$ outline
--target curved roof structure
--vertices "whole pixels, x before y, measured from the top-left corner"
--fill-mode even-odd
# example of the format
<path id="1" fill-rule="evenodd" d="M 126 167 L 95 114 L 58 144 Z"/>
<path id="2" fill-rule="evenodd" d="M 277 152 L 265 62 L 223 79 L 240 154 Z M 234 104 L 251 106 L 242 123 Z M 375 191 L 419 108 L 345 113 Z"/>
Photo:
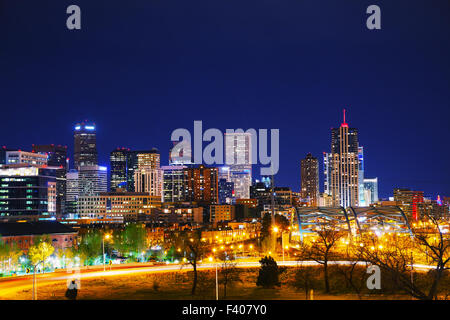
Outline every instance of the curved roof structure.
<path id="1" fill-rule="evenodd" d="M 405 233 L 412 235 L 411 229 L 407 218 L 403 211 L 397 206 L 385 206 L 381 207 L 350 207 L 346 208 L 340 207 L 296 207 L 296 217 L 301 239 L 303 239 L 303 234 L 307 233 L 311 233 L 325 226 L 332 226 L 338 230 L 348 232 L 350 236 L 357 236 L 367 232 L 373 232 L 377 234 L 381 234 L 386 232 Z"/>

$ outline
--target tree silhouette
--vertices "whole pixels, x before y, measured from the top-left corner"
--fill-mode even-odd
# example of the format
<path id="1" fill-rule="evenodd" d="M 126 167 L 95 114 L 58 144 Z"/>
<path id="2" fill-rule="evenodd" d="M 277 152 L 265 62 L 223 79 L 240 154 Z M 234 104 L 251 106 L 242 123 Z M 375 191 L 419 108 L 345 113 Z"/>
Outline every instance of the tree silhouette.
<path id="1" fill-rule="evenodd" d="M 326 293 L 330 293 L 328 262 L 336 258 L 337 253 L 334 249 L 339 239 L 340 239 L 345 235 L 340 231 L 338 231 L 335 225 L 331 224 L 328 226 L 323 226 L 318 230 L 316 232 L 317 237 L 315 238 L 313 242 L 303 244 L 301 255 L 301 257 L 308 260 L 312 260 L 318 263 L 323 265 L 325 288 Z"/>
<path id="2" fill-rule="evenodd" d="M 282 271 L 279 268 L 275 260 L 271 256 L 266 256 L 259 261 L 261 265 L 258 276 L 256 285 L 261 286 L 265 288 L 272 288 L 275 286 L 280 286 L 279 275 Z"/>

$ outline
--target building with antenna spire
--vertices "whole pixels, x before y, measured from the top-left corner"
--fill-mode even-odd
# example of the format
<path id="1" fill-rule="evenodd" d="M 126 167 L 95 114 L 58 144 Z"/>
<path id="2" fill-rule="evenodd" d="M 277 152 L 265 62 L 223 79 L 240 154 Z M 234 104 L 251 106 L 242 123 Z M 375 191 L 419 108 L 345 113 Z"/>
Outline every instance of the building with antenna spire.
<path id="1" fill-rule="evenodd" d="M 325 193 L 331 196 L 333 206 L 340 206 L 344 207 L 355 206 L 359 206 L 359 191 L 360 187 L 359 178 L 359 164 L 358 153 L 360 152 L 358 140 L 358 130 L 355 128 L 350 128 L 346 121 L 346 112 L 344 108 L 343 113 L 343 122 L 339 128 L 332 128 L 331 133 L 331 152 L 324 154 Z"/>

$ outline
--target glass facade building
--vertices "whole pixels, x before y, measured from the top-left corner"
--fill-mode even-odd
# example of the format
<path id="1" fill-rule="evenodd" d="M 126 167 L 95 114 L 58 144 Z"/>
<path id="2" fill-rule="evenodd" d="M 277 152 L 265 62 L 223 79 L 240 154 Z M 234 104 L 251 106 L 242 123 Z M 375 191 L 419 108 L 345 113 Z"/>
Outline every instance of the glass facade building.
<path id="1" fill-rule="evenodd" d="M 74 129 L 74 166 L 76 170 L 81 166 L 93 166 L 98 165 L 98 155 L 96 143 L 96 128 L 95 124 L 91 124 L 83 122 L 76 125 Z"/>
<path id="2" fill-rule="evenodd" d="M 49 218 L 56 215 L 56 167 L 50 167 L 42 168 L 34 166 L 24 165 L 5 165 L 0 168 L 0 219 L 43 218 Z"/>

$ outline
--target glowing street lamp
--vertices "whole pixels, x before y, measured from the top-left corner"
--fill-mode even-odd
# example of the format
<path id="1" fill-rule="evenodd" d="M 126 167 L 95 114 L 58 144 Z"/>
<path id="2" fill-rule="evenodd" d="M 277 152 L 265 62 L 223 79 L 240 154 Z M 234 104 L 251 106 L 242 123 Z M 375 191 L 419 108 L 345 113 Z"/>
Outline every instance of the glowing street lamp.
<path id="1" fill-rule="evenodd" d="M 216 300 L 218 300 L 218 273 L 217 260 L 215 263 L 216 280 Z M 215 261 L 213 260 L 215 259 L 211 256 L 207 259 L 211 262 Z"/>
<path id="2" fill-rule="evenodd" d="M 111 235 L 110 234 L 106 234 L 106 236 L 105 234 L 103 238 L 102 236 L 102 243 L 103 259 L 103 263 L 104 271 L 106 271 L 105 262 L 105 253 L 104 242 L 105 240 L 109 240 L 111 237 Z"/>

